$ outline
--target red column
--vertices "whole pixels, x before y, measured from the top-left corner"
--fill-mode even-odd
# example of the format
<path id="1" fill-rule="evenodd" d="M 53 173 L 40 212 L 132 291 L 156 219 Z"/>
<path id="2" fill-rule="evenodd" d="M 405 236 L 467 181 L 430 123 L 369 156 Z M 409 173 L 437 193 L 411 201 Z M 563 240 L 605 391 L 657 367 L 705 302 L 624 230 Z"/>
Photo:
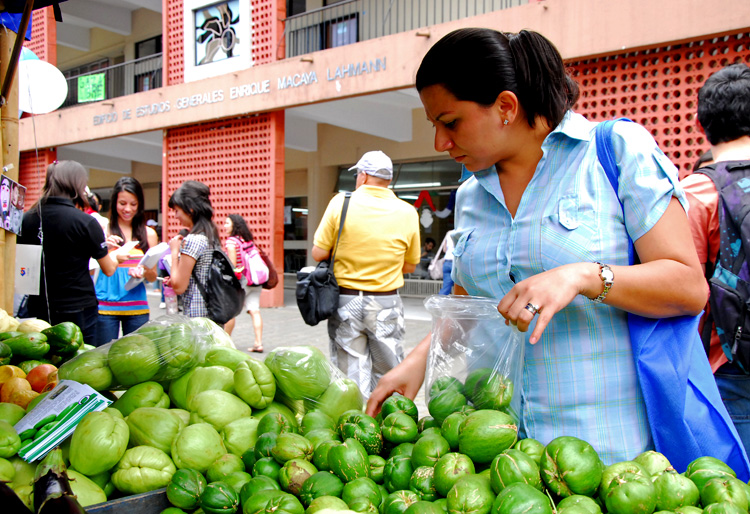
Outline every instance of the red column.
<path id="1" fill-rule="evenodd" d="M 25 203 L 26 210 L 35 203 L 39 196 L 45 180 L 47 167 L 56 159 L 56 149 L 52 149 L 41 149 L 37 152 L 33 151 L 21 152 L 19 162 L 19 182 L 27 188 Z M 32 36 L 30 41 L 26 41 L 24 45 L 35 53 L 39 59 L 56 65 L 57 59 L 57 49 L 56 24 L 52 7 L 32 11 Z"/>

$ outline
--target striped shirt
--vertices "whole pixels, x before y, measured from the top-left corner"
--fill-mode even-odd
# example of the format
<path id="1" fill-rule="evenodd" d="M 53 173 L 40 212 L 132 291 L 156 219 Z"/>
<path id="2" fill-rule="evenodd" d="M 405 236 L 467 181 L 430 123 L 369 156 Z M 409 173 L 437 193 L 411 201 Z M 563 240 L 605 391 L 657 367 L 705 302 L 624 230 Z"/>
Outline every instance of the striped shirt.
<path id="1" fill-rule="evenodd" d="M 649 231 L 662 216 L 674 194 L 687 210 L 686 200 L 678 184 L 677 171 L 644 128 L 634 123 L 617 123 L 611 136 L 620 169 L 619 195 L 624 205 L 624 218 L 621 205 L 596 156 L 594 124 L 570 111 L 542 144 L 543 155 L 520 201 L 515 218 L 507 210 L 495 167 L 475 173 L 458 189 L 457 200 L 453 279 L 471 295 L 501 299 L 517 281 L 570 262 L 602 262 L 614 265 L 628 265 L 628 234 L 635 241 Z M 544 445 L 557 436 L 572 435 L 590 442 L 607 464 L 630 459 L 653 445 L 634 366 L 625 312 L 579 296 L 554 316 L 536 346 L 527 344 L 531 329 L 526 334 L 520 428 L 523 435 L 539 439 Z"/>
<path id="2" fill-rule="evenodd" d="M 120 316 L 149 314 L 149 307 L 144 283 L 140 283 L 130 290 L 125 287 L 130 278 L 129 270 L 138 266 L 143 255 L 142 250 L 135 249 L 130 252 L 131 257 L 124 261 L 119 263 L 115 273 L 108 277 L 103 272 L 99 274 L 96 284 L 96 292 L 99 305 L 99 314 Z"/>
<path id="3" fill-rule="evenodd" d="M 208 275 L 212 258 L 212 253 L 206 236 L 202 234 L 194 234 L 190 233 L 183 240 L 180 252 L 195 259 L 194 274 L 191 274 L 188 286 L 183 296 L 183 306 L 184 314 L 190 317 L 208 317 L 208 311 L 203 297 L 195 281 L 196 276 L 205 285 Z"/>

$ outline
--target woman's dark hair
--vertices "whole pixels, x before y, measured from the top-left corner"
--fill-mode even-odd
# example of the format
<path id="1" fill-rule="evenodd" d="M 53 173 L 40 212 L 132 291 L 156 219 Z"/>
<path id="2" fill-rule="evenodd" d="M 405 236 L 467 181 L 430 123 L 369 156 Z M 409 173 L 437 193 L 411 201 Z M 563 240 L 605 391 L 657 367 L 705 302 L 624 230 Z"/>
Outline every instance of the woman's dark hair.
<path id="1" fill-rule="evenodd" d="M 94 192 L 90 192 L 87 199 L 88 199 L 89 206 L 93 211 L 98 213 L 101 209 L 102 205 L 100 196 Z"/>
<path id="2" fill-rule="evenodd" d="M 238 237 L 242 238 L 245 242 L 252 241 L 253 239 L 252 233 L 243 217 L 238 214 L 231 214 L 227 216 L 232 221 L 232 230 L 229 237 Z"/>
<path id="3" fill-rule="evenodd" d="M 418 91 L 433 85 L 442 85 L 460 101 L 472 101 L 486 107 L 493 105 L 501 91 L 511 91 L 516 95 L 526 115 L 529 125 L 534 128 L 536 116 L 544 118 L 552 129 L 556 127 L 578 99 L 579 93 L 578 85 L 567 73 L 561 56 L 553 44 L 542 35 L 532 31 L 523 30 L 517 34 L 504 33 L 485 28 L 465 28 L 449 33 L 432 46 L 423 59 L 416 76 L 416 87 Z"/>
<path id="4" fill-rule="evenodd" d="M 56 161 L 48 166 L 45 183 L 40 199 L 45 200 L 49 197 L 63 197 L 71 199 L 78 209 L 85 209 L 88 205 L 87 195 L 85 191 L 88 180 L 88 174 L 86 170 L 80 163 L 73 161 Z"/>
<path id="5" fill-rule="evenodd" d="M 115 235 L 124 238 L 124 236 L 119 226 L 119 218 L 117 212 L 117 203 L 119 193 L 124 192 L 130 193 L 136 197 L 138 203 L 138 207 L 131 223 L 132 239 L 140 242 L 138 246 L 145 254 L 149 247 L 144 211 L 144 196 L 141 184 L 135 179 L 131 177 L 122 177 L 116 183 L 112 191 L 110 202 L 110 216 L 109 231 L 111 235 Z"/>
<path id="6" fill-rule="evenodd" d="M 193 226 L 190 233 L 201 234 L 205 235 L 208 239 L 211 246 L 220 246 L 220 240 L 218 231 L 212 220 L 213 215 L 213 211 L 209 197 L 210 192 L 208 186 L 200 182 L 190 180 L 184 182 L 171 196 L 168 203 L 168 207 L 173 209 L 177 206 L 192 218 Z"/>

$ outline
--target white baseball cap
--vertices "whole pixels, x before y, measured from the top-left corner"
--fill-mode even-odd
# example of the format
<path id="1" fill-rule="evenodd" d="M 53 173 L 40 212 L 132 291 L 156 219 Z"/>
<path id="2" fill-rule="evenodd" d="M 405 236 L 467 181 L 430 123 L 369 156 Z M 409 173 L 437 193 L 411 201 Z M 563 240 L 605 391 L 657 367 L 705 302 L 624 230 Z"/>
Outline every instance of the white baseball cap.
<path id="1" fill-rule="evenodd" d="M 357 169 L 359 172 L 363 172 L 376 177 L 386 180 L 392 180 L 393 176 L 393 167 L 391 159 L 386 154 L 381 151 L 371 151 L 364 154 L 357 163 L 356 165 L 352 166 L 349 170 Z"/>

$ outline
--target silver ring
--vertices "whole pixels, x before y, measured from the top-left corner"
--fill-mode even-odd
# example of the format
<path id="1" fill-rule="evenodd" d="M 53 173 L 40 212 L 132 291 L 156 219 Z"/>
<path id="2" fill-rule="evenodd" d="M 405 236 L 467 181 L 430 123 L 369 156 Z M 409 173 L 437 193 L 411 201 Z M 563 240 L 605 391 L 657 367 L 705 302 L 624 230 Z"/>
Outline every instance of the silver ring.
<path id="1" fill-rule="evenodd" d="M 536 315 L 539 311 L 539 307 L 530 302 L 525 306 L 526 310 L 530 312 L 532 316 Z"/>

